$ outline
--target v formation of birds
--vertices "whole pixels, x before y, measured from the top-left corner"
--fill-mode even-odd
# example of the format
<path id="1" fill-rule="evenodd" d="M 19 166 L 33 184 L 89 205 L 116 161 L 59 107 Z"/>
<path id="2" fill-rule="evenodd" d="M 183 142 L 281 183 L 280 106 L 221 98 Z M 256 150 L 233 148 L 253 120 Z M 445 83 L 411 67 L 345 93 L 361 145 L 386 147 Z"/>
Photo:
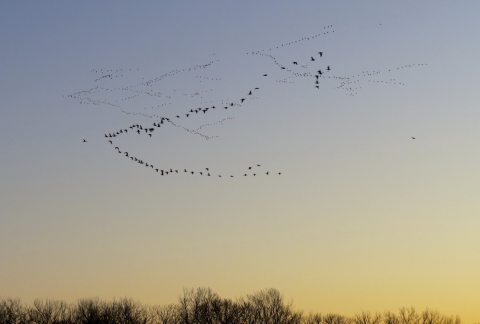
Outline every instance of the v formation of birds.
<path id="1" fill-rule="evenodd" d="M 252 84 L 250 88 L 239 92 L 236 99 L 221 98 L 211 105 L 199 100 L 207 93 L 214 92 L 214 89 L 203 89 L 187 94 L 172 93 L 166 94 L 154 89 L 154 85 L 161 85 L 161 81 L 180 74 L 190 74 L 190 78 L 200 82 L 222 81 L 221 77 L 213 77 L 199 74 L 221 60 L 213 60 L 209 62 L 181 69 L 174 69 L 155 78 L 145 79 L 123 86 L 110 85 L 107 83 L 119 79 L 128 79 L 128 75 L 140 69 L 93 69 L 89 71 L 95 74 L 94 83 L 101 83 L 86 90 L 67 95 L 67 97 L 78 100 L 80 104 L 111 107 L 136 119 L 132 123 L 112 131 L 106 132 L 102 135 L 106 144 L 123 157 L 140 166 L 148 168 L 160 176 L 182 175 L 226 178 L 243 177 L 278 176 L 283 173 L 279 170 L 272 170 L 258 163 L 247 165 L 242 169 L 226 173 L 220 173 L 207 166 L 195 169 L 164 165 L 159 161 L 148 161 L 131 153 L 117 144 L 117 138 L 125 136 L 135 136 L 142 140 L 166 134 L 160 130 L 173 126 L 180 128 L 196 136 L 200 136 L 207 141 L 219 137 L 203 133 L 204 128 L 218 126 L 231 121 L 235 118 L 231 114 L 244 105 L 254 105 L 254 99 L 258 99 L 262 90 L 259 86 Z M 427 65 L 423 63 L 410 64 L 392 68 L 387 71 L 365 71 L 350 75 L 335 75 L 335 68 L 329 64 L 329 51 L 321 48 L 321 37 L 334 35 L 333 25 L 323 27 L 320 33 L 261 50 L 246 53 L 245 55 L 261 57 L 271 72 L 273 67 L 280 78 L 274 78 L 267 72 L 258 72 L 259 76 L 272 82 L 293 83 L 299 78 L 311 80 L 311 91 L 317 91 L 326 87 L 328 81 L 336 82 L 335 90 L 344 91 L 346 96 L 356 96 L 362 88 L 361 84 L 367 82 L 371 84 L 386 84 L 400 86 L 406 85 L 394 78 L 382 79 L 375 78 L 381 75 L 392 74 L 397 70 Z M 303 44 L 301 43 L 313 42 L 319 46 L 316 52 L 299 54 L 295 60 L 290 62 L 278 59 L 275 54 L 289 46 Z M 169 105 L 177 106 L 173 101 L 180 96 L 193 98 L 198 102 L 191 106 L 179 105 L 174 114 L 161 116 L 157 111 Z M 137 106 L 131 103 L 134 99 L 146 98 L 158 100 L 159 104 L 148 107 Z M 185 126 L 184 120 L 201 122 L 210 115 L 215 115 L 218 121 L 204 123 L 194 128 Z M 83 138 L 84 143 L 90 142 Z"/>

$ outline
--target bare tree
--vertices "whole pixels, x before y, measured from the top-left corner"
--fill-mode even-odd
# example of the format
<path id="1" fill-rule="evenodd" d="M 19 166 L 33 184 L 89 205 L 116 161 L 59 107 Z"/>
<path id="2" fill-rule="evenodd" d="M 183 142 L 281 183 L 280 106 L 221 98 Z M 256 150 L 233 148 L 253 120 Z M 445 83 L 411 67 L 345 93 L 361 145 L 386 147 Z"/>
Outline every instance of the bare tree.
<path id="1" fill-rule="evenodd" d="M 118 301 L 113 301 L 110 307 L 112 310 L 112 312 L 115 316 L 115 323 L 120 324 L 148 324 L 150 316 L 146 308 L 139 303 L 132 300 L 128 298 L 123 298 Z"/>
<path id="2" fill-rule="evenodd" d="M 372 315 L 370 312 L 362 311 L 361 314 L 358 314 L 353 317 L 353 323 L 356 324 L 380 324 L 382 320 L 382 316 L 380 313 L 376 313 Z"/>
<path id="3" fill-rule="evenodd" d="M 109 314 L 105 312 L 106 304 L 97 298 L 93 298 L 89 299 L 80 299 L 77 303 L 76 308 L 74 313 L 75 323 L 82 324 L 88 324 L 113 323 L 113 314 Z"/>
<path id="4" fill-rule="evenodd" d="M 263 290 L 252 295 L 247 295 L 247 298 L 241 301 L 247 316 L 246 323 L 265 324 L 296 324 L 301 322 L 302 313 L 293 311 L 293 303 L 284 304 L 283 297 L 277 289 L 268 289 L 267 290 Z"/>
<path id="5" fill-rule="evenodd" d="M 389 311 L 386 311 L 383 316 L 383 320 L 384 324 L 400 324 L 400 318 L 396 314 Z"/>
<path id="6" fill-rule="evenodd" d="M 0 301 L 0 323 L 5 324 L 20 324 L 26 322 L 26 311 L 22 304 L 20 299 L 16 298 L 2 298 Z"/>
<path id="7" fill-rule="evenodd" d="M 227 299 L 216 299 L 212 301 L 212 312 L 214 316 L 214 322 L 218 324 L 238 324 L 242 323 L 242 309 L 239 304 Z"/>
<path id="8" fill-rule="evenodd" d="M 352 321 L 350 319 L 344 316 L 336 314 L 329 313 L 323 317 L 323 323 L 326 324 L 348 324 Z"/>
<path id="9" fill-rule="evenodd" d="M 437 311 L 432 311 L 427 308 L 427 309 L 422 312 L 421 317 L 421 324 L 460 324 L 461 322 L 459 317 L 458 316 L 454 317 L 449 317 L 442 315 Z"/>
<path id="10" fill-rule="evenodd" d="M 234 300 L 221 298 L 209 288 L 199 288 L 195 289 L 184 289 L 183 295 L 179 297 L 178 303 L 164 306 L 146 306 L 127 298 L 105 302 L 97 298 L 81 299 L 73 306 L 62 301 L 46 300 L 35 300 L 32 306 L 23 306 L 19 299 L 4 298 L 0 300 L 0 324 L 462 324 L 459 317 L 441 315 L 437 310 L 433 311 L 428 309 L 418 314 L 413 307 L 407 308 L 400 308 L 398 314 L 390 312 L 378 313 L 372 313 L 364 311 L 350 318 L 342 315 L 330 313 L 325 315 L 311 313 L 305 316 L 301 312 L 295 311 L 292 302 L 285 303 L 283 297 L 279 291 L 274 289 L 268 289 Z"/>
<path id="11" fill-rule="evenodd" d="M 68 304 L 62 301 L 48 300 L 40 300 L 38 299 L 33 302 L 33 307 L 28 309 L 27 312 L 28 322 L 38 324 L 66 324 L 73 323 L 73 316 L 71 308 Z"/>
<path id="12" fill-rule="evenodd" d="M 418 313 L 416 311 L 414 307 L 406 308 L 404 307 L 399 309 L 399 315 L 400 323 L 403 324 L 419 324 L 420 322 L 420 317 Z"/>
<path id="13" fill-rule="evenodd" d="M 162 306 L 154 306 L 149 310 L 152 314 L 151 317 L 152 323 L 159 324 L 176 324 L 181 323 L 178 316 L 179 312 L 179 308 L 178 305 L 172 304 Z"/>
<path id="14" fill-rule="evenodd" d="M 321 314 L 317 313 L 311 314 L 313 313 L 311 313 L 306 316 L 303 316 L 302 319 L 302 324 L 322 324 L 323 319 Z"/>

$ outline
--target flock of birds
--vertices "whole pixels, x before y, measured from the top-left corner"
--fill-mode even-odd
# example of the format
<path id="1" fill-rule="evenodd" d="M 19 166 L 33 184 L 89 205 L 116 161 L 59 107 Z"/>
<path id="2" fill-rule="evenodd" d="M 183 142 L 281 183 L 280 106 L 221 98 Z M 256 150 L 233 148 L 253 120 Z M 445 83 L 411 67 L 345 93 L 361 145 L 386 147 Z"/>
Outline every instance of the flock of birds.
<path id="1" fill-rule="evenodd" d="M 190 175 L 224 177 L 282 175 L 279 171 L 262 170 L 260 164 L 244 167 L 246 172 L 239 171 L 223 174 L 216 172 L 210 167 L 195 170 L 186 168 L 161 166 L 151 163 L 120 148 L 117 137 L 136 134 L 140 138 L 151 138 L 160 133 L 159 129 L 175 126 L 206 140 L 210 140 L 219 136 L 203 134 L 205 128 L 221 125 L 228 121 L 232 121 L 235 117 L 226 117 L 194 127 L 187 127 L 182 121 L 204 119 L 212 115 L 216 117 L 224 113 L 230 113 L 260 97 L 262 89 L 258 86 L 253 86 L 234 100 L 224 98 L 208 101 L 199 101 L 214 92 L 214 88 L 200 90 L 181 94 L 175 90 L 165 93 L 156 90 L 153 86 L 167 78 L 194 72 L 197 82 L 209 82 L 222 81 L 222 77 L 214 77 L 197 74 L 221 61 L 213 60 L 208 63 L 170 71 L 154 78 L 147 79 L 143 77 L 137 82 L 124 86 L 109 86 L 107 82 L 121 79 L 129 81 L 132 73 L 138 73 L 139 69 L 93 69 L 89 71 L 99 76 L 92 81 L 99 84 L 89 89 L 68 95 L 68 97 L 77 100 L 82 104 L 113 107 L 118 108 L 120 112 L 140 120 L 126 127 L 122 127 L 115 131 L 103 134 L 106 142 L 122 155 L 132 162 L 145 167 L 162 176 L 183 174 Z M 273 54 L 283 48 L 304 42 L 312 41 L 321 36 L 334 34 L 333 25 L 323 27 L 322 32 L 310 37 L 306 37 L 271 48 L 247 53 L 247 55 L 263 57 L 273 64 L 271 68 L 278 68 L 278 72 L 286 75 L 273 81 L 283 83 L 294 83 L 299 78 L 307 78 L 312 80 L 312 88 L 319 90 L 325 87 L 325 82 L 329 80 L 339 83 L 332 89 L 345 91 L 345 95 L 350 96 L 358 95 L 362 82 L 377 83 L 402 86 L 406 84 L 392 78 L 380 80 L 374 78 L 397 70 L 427 65 L 426 63 L 406 65 L 384 71 L 366 71 L 348 76 L 333 74 L 334 69 L 327 62 L 329 53 L 322 50 L 306 55 L 299 56 L 297 60 L 289 62 L 279 59 Z M 179 96 L 198 101 L 194 106 L 186 107 L 169 116 L 161 115 L 156 111 L 175 105 Z M 142 98 L 158 100 L 155 104 L 139 106 L 129 103 Z M 264 78 L 270 78 L 269 72 L 257 72 Z"/>

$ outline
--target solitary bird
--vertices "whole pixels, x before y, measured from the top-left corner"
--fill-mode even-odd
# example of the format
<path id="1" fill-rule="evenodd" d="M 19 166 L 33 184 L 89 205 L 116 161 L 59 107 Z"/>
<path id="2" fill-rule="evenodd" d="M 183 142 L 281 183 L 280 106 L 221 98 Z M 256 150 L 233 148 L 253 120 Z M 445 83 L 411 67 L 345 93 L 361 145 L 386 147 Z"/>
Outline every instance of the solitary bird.
<path id="1" fill-rule="evenodd" d="M 412 137 L 412 139 L 417 139 L 414 137 Z"/>
<path id="2" fill-rule="evenodd" d="M 311 61 L 315 61 L 316 60 L 312 57 L 311 56 Z"/>
<path id="3" fill-rule="evenodd" d="M 322 57 L 323 53 L 324 52 L 319 52 L 317 53 L 321 56 L 319 57 Z"/>
<path id="4" fill-rule="evenodd" d="M 293 62 L 294 65 L 298 65 L 298 63 L 297 62 Z"/>
<path id="5" fill-rule="evenodd" d="M 83 142 L 86 142 L 85 138 L 84 140 L 83 138 Z"/>

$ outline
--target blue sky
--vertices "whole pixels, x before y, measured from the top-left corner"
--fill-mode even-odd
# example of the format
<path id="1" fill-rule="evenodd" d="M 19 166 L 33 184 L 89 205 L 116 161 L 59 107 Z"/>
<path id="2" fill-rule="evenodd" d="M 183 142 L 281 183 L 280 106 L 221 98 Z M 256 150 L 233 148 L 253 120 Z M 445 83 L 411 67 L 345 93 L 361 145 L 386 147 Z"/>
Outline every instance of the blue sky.
<path id="1" fill-rule="evenodd" d="M 479 142 L 478 111 L 479 4 L 475 1 L 229 1 L 0 2 L 0 216 L 0 256 L 6 266 L 0 268 L 2 294 L 30 300 L 41 296 L 69 300 L 96 295 L 106 298 L 128 296 L 151 303 L 173 302 L 184 287 L 207 286 L 229 298 L 273 286 L 293 298 L 300 309 L 323 312 L 334 311 L 348 314 L 365 309 L 375 311 L 413 305 L 459 314 L 467 323 L 480 320 L 475 303 L 478 299 L 480 261 L 478 251 Z M 115 145 L 155 165 L 192 170 L 210 168 L 219 174 L 235 174 L 233 180 L 195 176 L 163 177 L 120 156 L 103 135 L 134 124 L 151 125 L 152 119 L 122 113 L 120 109 L 172 117 L 199 108 L 247 98 L 245 103 L 230 110 L 211 110 L 195 119 L 179 118 L 178 125 L 197 129 L 214 138 L 206 140 L 174 126 L 164 127 L 149 138 L 130 135 L 115 139 Z M 161 98 L 143 95 L 128 100 L 132 93 L 125 91 L 97 92 L 94 99 L 120 101 L 120 107 L 84 104 L 67 96 L 96 86 L 112 89 L 145 82 L 171 71 L 180 70 L 214 61 L 205 69 L 179 73 L 139 89 L 161 93 Z M 313 73 L 310 77 L 296 77 L 275 65 L 272 59 L 250 53 L 263 50 L 292 71 Z M 128 71 L 121 79 L 96 81 L 99 69 Z M 332 67 L 315 89 L 313 74 L 328 65 Z M 243 176 L 252 165 L 261 164 L 257 177 Z M 347 76 L 355 92 L 340 89 Z M 309 59 L 319 51 L 325 53 L 313 63 Z M 265 171 L 282 172 L 282 176 L 265 176 Z M 280 45 L 322 34 L 288 46 Z"/>

